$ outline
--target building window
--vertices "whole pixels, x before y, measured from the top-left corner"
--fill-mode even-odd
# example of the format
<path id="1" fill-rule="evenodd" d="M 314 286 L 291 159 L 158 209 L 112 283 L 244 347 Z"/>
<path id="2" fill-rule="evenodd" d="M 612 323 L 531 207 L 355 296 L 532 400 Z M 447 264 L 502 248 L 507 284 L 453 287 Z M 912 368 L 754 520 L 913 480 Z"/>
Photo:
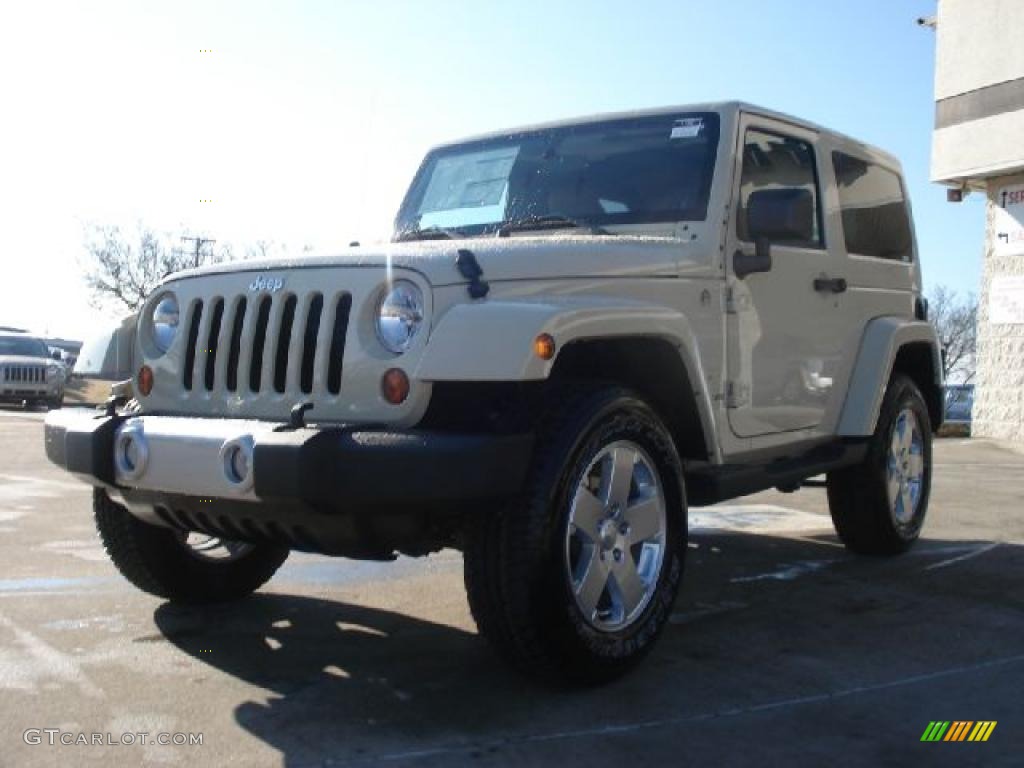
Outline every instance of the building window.
<path id="1" fill-rule="evenodd" d="M 837 151 L 831 156 L 837 184 L 846 251 L 851 254 L 894 260 L 910 261 L 912 256 L 912 236 L 905 196 L 899 175 L 876 164 Z"/>

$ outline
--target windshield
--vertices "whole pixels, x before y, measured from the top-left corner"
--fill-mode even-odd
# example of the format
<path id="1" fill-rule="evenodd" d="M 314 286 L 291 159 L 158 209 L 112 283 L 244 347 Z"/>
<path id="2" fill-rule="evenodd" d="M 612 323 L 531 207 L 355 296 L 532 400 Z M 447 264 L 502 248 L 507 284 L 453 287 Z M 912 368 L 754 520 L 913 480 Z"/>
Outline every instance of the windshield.
<path id="1" fill-rule="evenodd" d="M 22 337 L 0 336 L 0 356 L 48 357 L 48 348 L 41 340 Z"/>
<path id="2" fill-rule="evenodd" d="M 462 236 L 498 233 L 504 225 L 537 222 L 568 226 L 606 227 L 615 225 L 702 220 L 706 215 L 720 124 L 716 113 L 680 113 L 576 125 L 521 133 L 437 149 L 427 156 L 411 187 L 396 221 L 396 239 L 415 237 L 417 233 Z"/>

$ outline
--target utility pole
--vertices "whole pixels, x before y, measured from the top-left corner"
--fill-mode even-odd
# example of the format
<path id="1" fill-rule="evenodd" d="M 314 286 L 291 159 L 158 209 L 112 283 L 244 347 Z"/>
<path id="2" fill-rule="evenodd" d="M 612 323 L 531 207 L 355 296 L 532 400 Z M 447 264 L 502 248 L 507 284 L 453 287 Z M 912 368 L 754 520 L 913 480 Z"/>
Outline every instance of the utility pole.
<path id="1" fill-rule="evenodd" d="M 198 268 L 200 265 L 201 250 L 204 245 L 208 244 L 212 244 L 216 242 L 216 240 L 202 237 L 190 237 L 182 236 L 181 241 L 190 241 L 194 243 L 194 267 Z"/>

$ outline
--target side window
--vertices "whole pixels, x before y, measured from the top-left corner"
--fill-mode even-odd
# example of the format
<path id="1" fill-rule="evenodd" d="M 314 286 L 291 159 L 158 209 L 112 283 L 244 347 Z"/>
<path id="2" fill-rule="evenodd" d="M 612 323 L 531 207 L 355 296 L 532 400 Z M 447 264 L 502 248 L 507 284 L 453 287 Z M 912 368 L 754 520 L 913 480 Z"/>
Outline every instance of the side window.
<path id="1" fill-rule="evenodd" d="M 782 239 L 773 238 L 775 242 L 793 246 L 815 248 L 823 247 L 820 213 L 820 192 L 815 163 L 813 146 L 805 141 L 756 129 L 748 129 L 744 137 L 740 191 L 737 220 L 737 236 L 743 241 L 751 241 L 748 217 L 752 194 L 762 207 L 777 206 L 778 201 L 784 202 L 789 215 L 797 214 L 802 220 L 787 222 L 787 228 L 795 234 Z M 793 206 L 794 199 L 803 204 Z"/>
<path id="2" fill-rule="evenodd" d="M 831 155 L 837 184 L 846 251 L 850 253 L 887 259 L 909 261 L 912 255 L 912 237 L 906 202 L 900 178 L 897 174 L 876 164 L 836 151 Z"/>

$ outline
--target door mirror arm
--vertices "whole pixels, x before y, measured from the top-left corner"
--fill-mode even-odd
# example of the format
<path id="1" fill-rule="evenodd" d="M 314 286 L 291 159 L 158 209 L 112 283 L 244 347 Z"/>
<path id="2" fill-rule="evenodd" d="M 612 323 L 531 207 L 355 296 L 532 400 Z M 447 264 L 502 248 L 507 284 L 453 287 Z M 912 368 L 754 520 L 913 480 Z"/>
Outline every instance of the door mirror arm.
<path id="1" fill-rule="evenodd" d="M 758 237 L 755 241 L 755 247 L 753 255 L 746 253 L 742 250 L 737 250 L 733 257 L 733 271 L 738 279 L 744 279 L 748 274 L 771 271 L 772 266 L 771 243 L 767 237 Z"/>

